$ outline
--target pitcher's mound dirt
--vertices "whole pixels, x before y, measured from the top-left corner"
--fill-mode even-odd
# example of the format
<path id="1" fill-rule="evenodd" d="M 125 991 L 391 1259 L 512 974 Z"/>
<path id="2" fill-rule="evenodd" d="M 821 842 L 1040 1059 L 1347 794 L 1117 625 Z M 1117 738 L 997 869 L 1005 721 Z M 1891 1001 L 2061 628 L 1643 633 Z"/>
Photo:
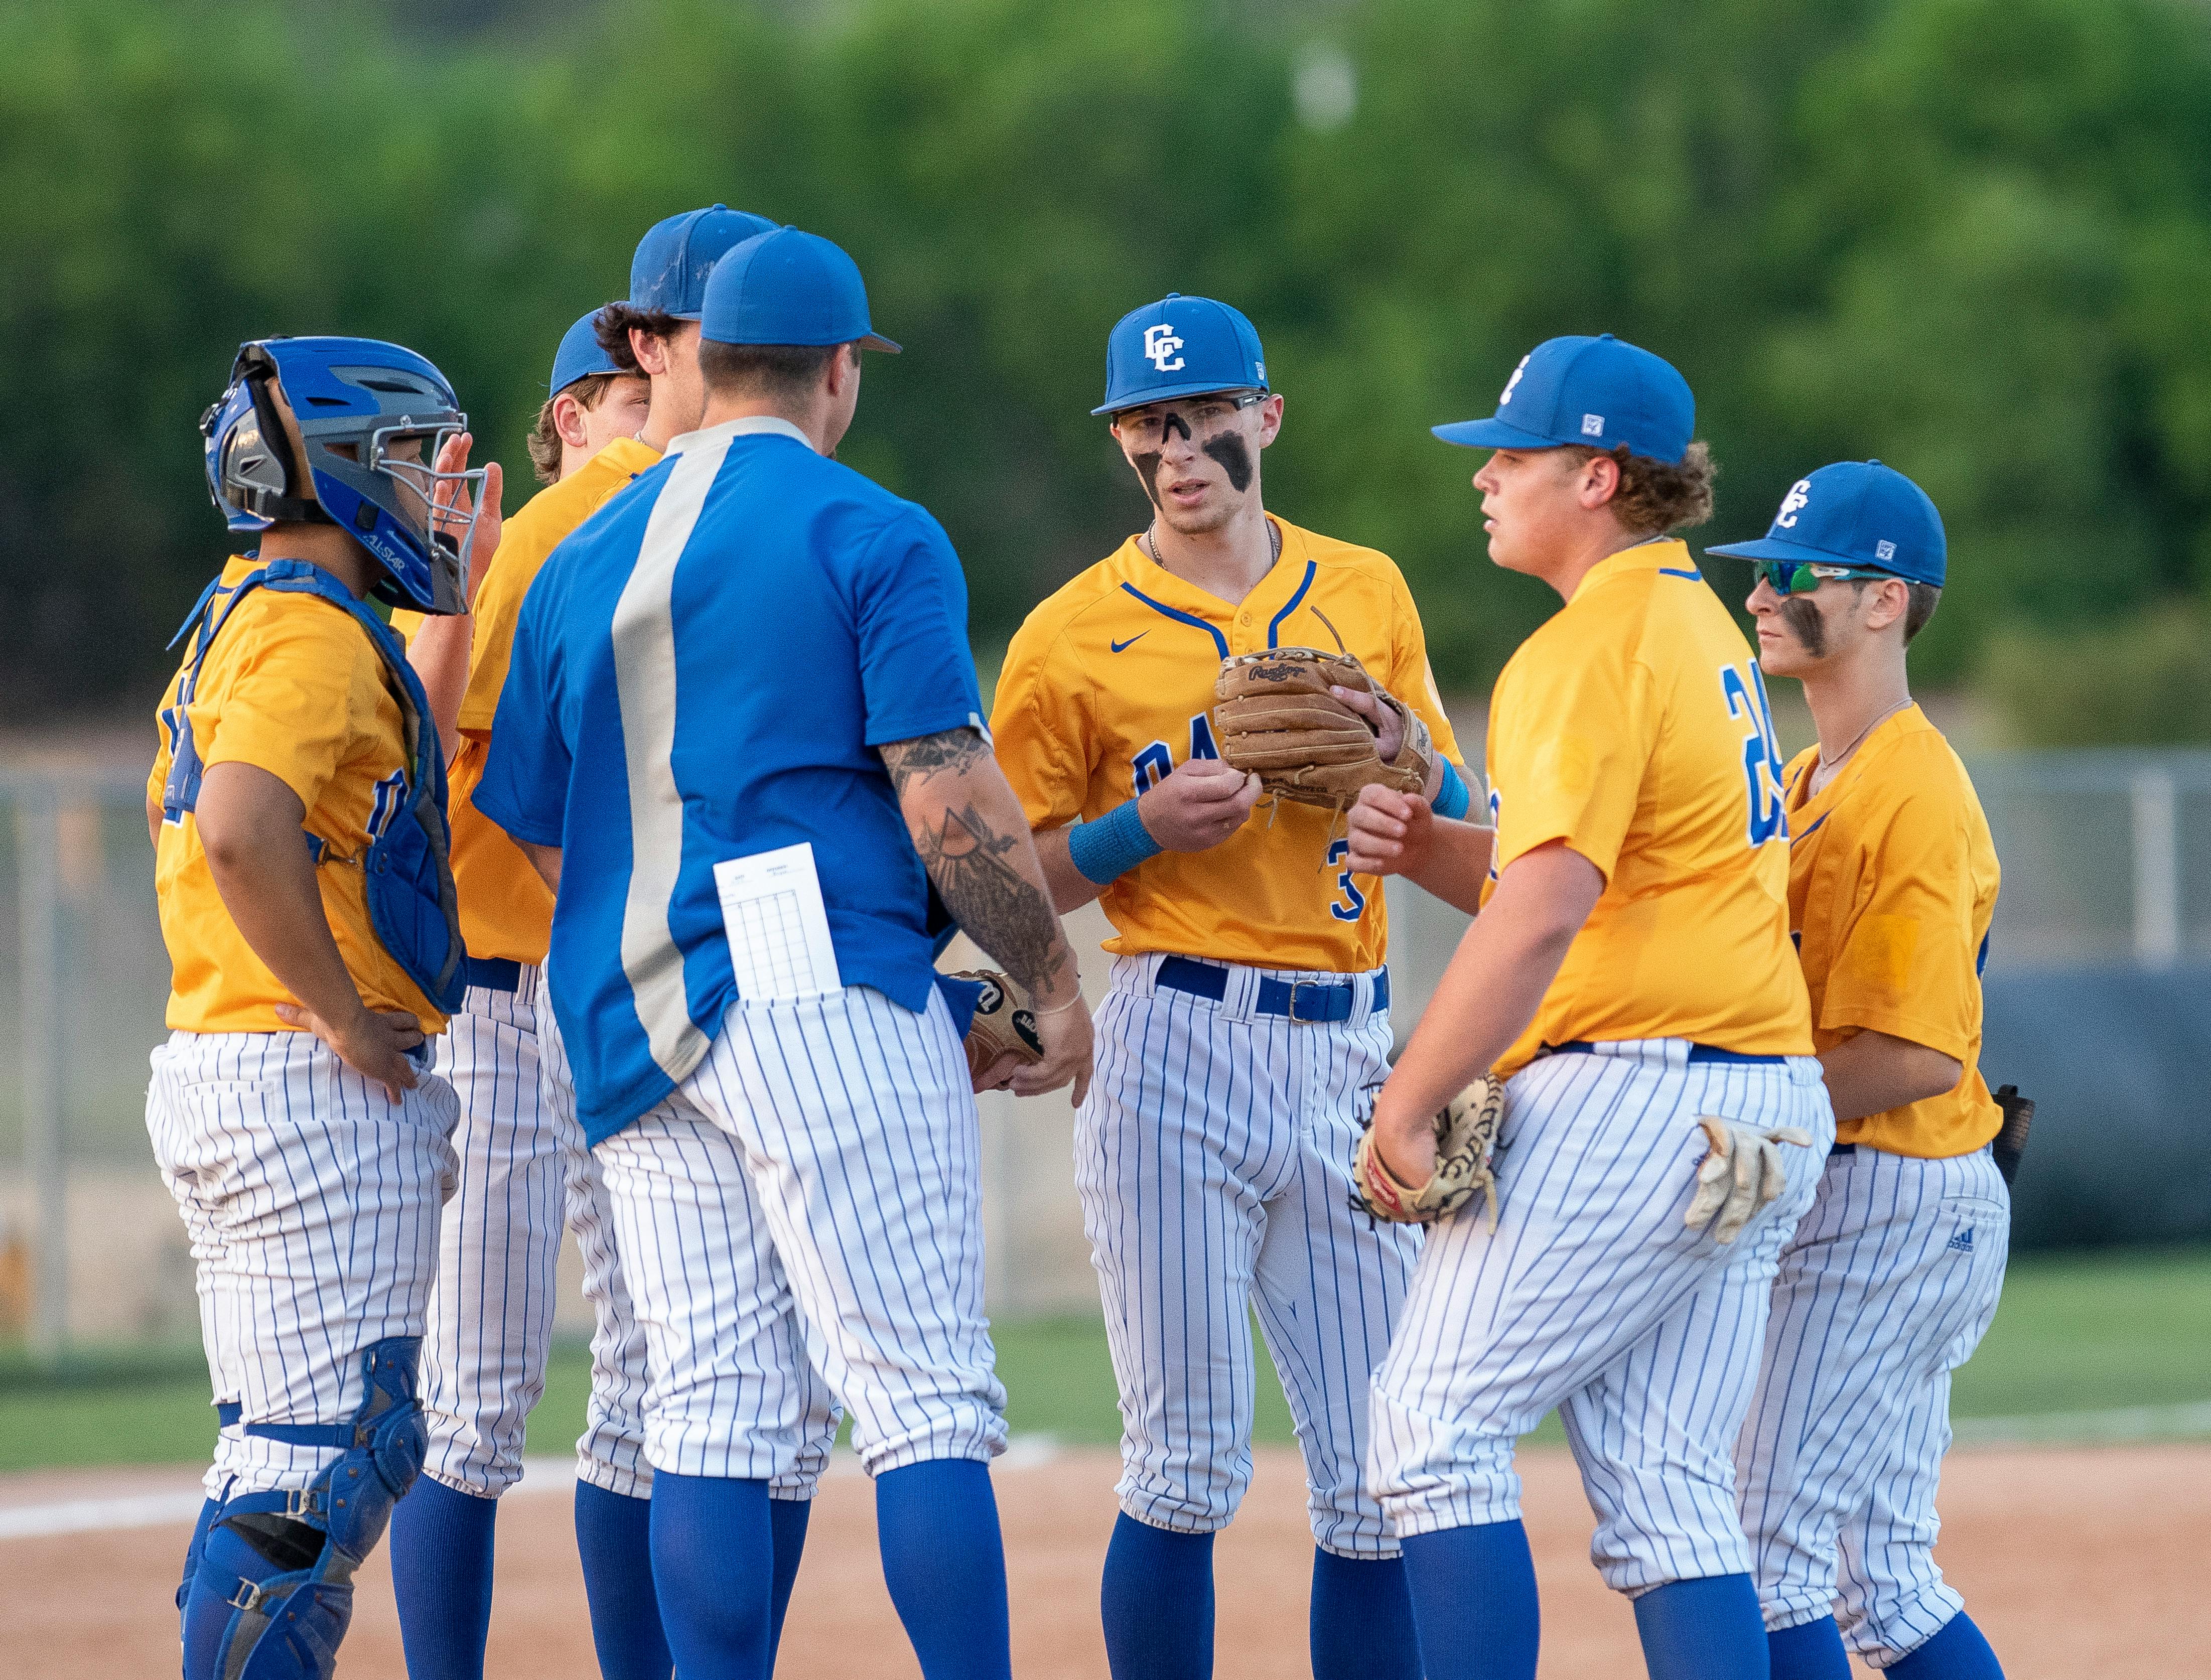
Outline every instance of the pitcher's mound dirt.
<path id="1" fill-rule="evenodd" d="M 2211 1556 L 2211 1446 L 1963 1452 L 1945 1466 L 1941 1559 L 2014 1680 L 2211 1680 L 2211 1603 L 2203 1561 Z M 175 1671 L 173 1591 L 188 1529 L 179 1526 L 0 1542 L 0 1580 L 7 1580 L 9 1671 L 67 1680 Z M 1099 1562 L 1113 1517 L 1113 1454 L 1087 1448 L 996 1473 L 1008 1545 L 1015 1673 L 1027 1680 L 1101 1680 L 1106 1672 L 1096 1616 Z M 779 1680 L 918 1675 L 882 1585 L 875 1551 L 870 1484 L 848 1473 L 824 1483 L 784 1639 Z M 1220 1680 L 1273 1680 L 1303 1674 L 1311 1550 L 1295 1453 L 1267 1450 L 1244 1511 L 1217 1545 Z M 1629 1605 L 1602 1588 L 1586 1559 L 1590 1519 L 1570 1459 L 1560 1451 L 1523 1453 L 1528 1519 L 1543 1592 L 1543 1674 L 1551 1680 L 1618 1680 L 1643 1673 Z M 566 1499 L 521 1494 L 503 1503 L 499 1528 L 499 1575 L 488 1672 L 496 1680 L 561 1680 L 595 1673 Z M 340 1665 L 354 1680 L 404 1673 L 382 1551 L 362 1576 L 359 1608 Z M 0 1478 L 0 1507 L 191 1485 L 190 1475 L 111 1471 Z"/>

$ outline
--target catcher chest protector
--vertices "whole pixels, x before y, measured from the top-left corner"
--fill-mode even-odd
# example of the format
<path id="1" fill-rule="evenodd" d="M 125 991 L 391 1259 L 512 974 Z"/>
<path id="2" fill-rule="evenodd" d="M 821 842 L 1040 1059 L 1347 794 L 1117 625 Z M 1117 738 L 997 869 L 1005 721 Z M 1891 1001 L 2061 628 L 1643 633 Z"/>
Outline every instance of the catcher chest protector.
<path id="1" fill-rule="evenodd" d="M 162 795 L 164 820 L 173 822 L 195 808 L 204 769 L 193 743 L 188 708 L 207 654 L 236 604 L 256 587 L 314 595 L 345 610 L 360 624 L 388 670 L 400 707 L 409 767 L 379 785 L 368 826 L 372 839 L 367 850 L 354 858 L 333 858 L 327 841 L 308 831 L 305 840 L 317 865 L 360 867 L 371 925 L 379 942 L 437 1009 L 449 1014 L 459 1007 L 464 989 L 456 889 L 450 867 L 445 772 L 436 731 L 428 725 L 427 698 L 397 637 L 328 573 L 304 561 L 279 560 L 257 568 L 227 591 L 219 579 L 209 586 L 170 646 L 197 627 L 197 638 L 173 708 L 161 714 L 170 740 L 173 763 Z"/>
<path id="2" fill-rule="evenodd" d="M 365 1395 L 350 1421 L 336 1425 L 245 1424 L 245 1434 L 294 1444 L 345 1449 L 307 1489 L 242 1495 L 227 1500 L 195 1538 L 179 1598 L 186 1609 L 185 1671 L 190 1680 L 330 1680 L 352 1613 L 354 1572 L 382 1537 L 393 1506 L 415 1482 L 427 1449 L 427 1434 L 415 1387 L 420 1337 L 392 1337 L 361 1350 Z M 225 1426 L 239 1422 L 238 1407 L 224 1404 L 217 1411 Z M 188 1606 L 220 1599 L 203 1621 Z"/>

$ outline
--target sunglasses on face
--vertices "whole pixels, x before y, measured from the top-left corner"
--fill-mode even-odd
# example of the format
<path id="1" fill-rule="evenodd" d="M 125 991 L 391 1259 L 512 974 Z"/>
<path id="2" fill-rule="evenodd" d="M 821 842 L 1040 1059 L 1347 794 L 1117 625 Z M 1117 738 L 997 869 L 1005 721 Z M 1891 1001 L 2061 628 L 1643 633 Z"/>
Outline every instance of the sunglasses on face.
<path id="1" fill-rule="evenodd" d="M 1894 577 L 1895 573 L 1872 568 L 1766 559 L 1754 561 L 1756 573 L 1777 596 L 1785 597 L 1791 594 L 1814 591 L 1824 582 L 1857 579 L 1874 579 Z"/>

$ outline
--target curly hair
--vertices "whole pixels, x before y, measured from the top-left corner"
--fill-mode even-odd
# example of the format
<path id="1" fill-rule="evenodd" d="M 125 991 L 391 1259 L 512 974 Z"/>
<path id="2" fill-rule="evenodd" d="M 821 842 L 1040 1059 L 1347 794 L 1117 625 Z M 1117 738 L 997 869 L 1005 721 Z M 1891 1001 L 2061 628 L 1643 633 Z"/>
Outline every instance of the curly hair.
<path id="1" fill-rule="evenodd" d="M 599 344 L 621 373 L 635 374 L 640 372 L 629 337 L 632 328 L 663 339 L 673 337 L 682 323 L 665 311 L 641 309 L 618 300 L 603 306 L 594 318 L 594 331 Z"/>
<path id="2" fill-rule="evenodd" d="M 1620 465 L 1620 481 L 1608 504 L 1622 528 L 1633 534 L 1656 536 L 1704 524 L 1711 518 L 1713 506 L 1712 485 L 1717 471 L 1705 441 L 1692 441 L 1680 464 L 1632 454 L 1624 444 L 1606 452 L 1579 444 L 1564 446 L 1583 464 L 1602 454 L 1609 455 Z"/>
<path id="3" fill-rule="evenodd" d="M 548 486 L 558 482 L 564 445 L 554 421 L 554 406 L 560 392 L 542 403 L 526 444 L 535 475 L 539 482 Z M 596 408 L 618 374 L 596 373 L 580 377 L 564 388 L 587 411 Z"/>

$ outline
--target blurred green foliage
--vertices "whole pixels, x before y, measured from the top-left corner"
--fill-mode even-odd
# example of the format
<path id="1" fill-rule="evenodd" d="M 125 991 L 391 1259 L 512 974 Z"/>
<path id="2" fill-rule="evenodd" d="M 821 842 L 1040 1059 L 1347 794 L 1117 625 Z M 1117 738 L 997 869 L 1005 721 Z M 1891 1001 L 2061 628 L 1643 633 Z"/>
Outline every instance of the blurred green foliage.
<path id="1" fill-rule="evenodd" d="M 1289 417 L 1268 464 L 1269 500 L 1293 519 L 1391 551 L 1414 582 L 1446 686 L 1483 683 L 1553 600 L 1486 562 L 1466 456 L 1427 439 L 1428 424 L 1487 411 L 1518 355 L 1550 333 L 1610 330 L 1660 350 L 1689 375 L 1723 473 L 1714 538 L 1756 533 L 1793 477 L 1827 459 L 1877 454 L 1922 482 L 1948 521 L 1955 581 L 1914 656 L 1925 681 L 1971 679 L 1988 647 L 2033 646 L 2050 680 L 2111 689 L 2108 670 L 2075 646 L 2205 590 L 2211 533 L 2211 12 L 2178 0 L 1396 0 L 1272 9 L 1220 0 L 856 0 L 818 7 L 673 0 L 475 9 L 484 27 L 455 33 L 418 5 L 310 9 L 188 0 L 25 0 L 0 12 L 0 169 L 9 209 L 0 282 L 15 397 L 0 414 L 0 517 L 19 628 L 0 685 L 12 714 L 149 699 L 169 668 L 160 646 L 220 554 L 191 428 L 241 338 L 279 331 L 384 335 L 437 360 L 513 475 L 557 334 L 579 311 L 625 288 L 629 250 L 652 220 L 716 198 L 817 228 L 854 251 L 902 359 L 875 361 L 847 459 L 939 513 L 969 564 L 978 643 L 1001 641 L 1031 604 L 1140 523 L 1141 495 L 1093 419 L 1106 331 L 1124 310 L 1172 289 L 1227 296 L 1259 324 Z M 1299 101 L 1293 90 L 1317 52 L 1349 65 L 1356 101 Z M 2098 710 L 2042 703 L 2014 665 L 2023 732 Z M 2149 718 L 2168 737 L 2206 728 L 2182 707 Z"/>

